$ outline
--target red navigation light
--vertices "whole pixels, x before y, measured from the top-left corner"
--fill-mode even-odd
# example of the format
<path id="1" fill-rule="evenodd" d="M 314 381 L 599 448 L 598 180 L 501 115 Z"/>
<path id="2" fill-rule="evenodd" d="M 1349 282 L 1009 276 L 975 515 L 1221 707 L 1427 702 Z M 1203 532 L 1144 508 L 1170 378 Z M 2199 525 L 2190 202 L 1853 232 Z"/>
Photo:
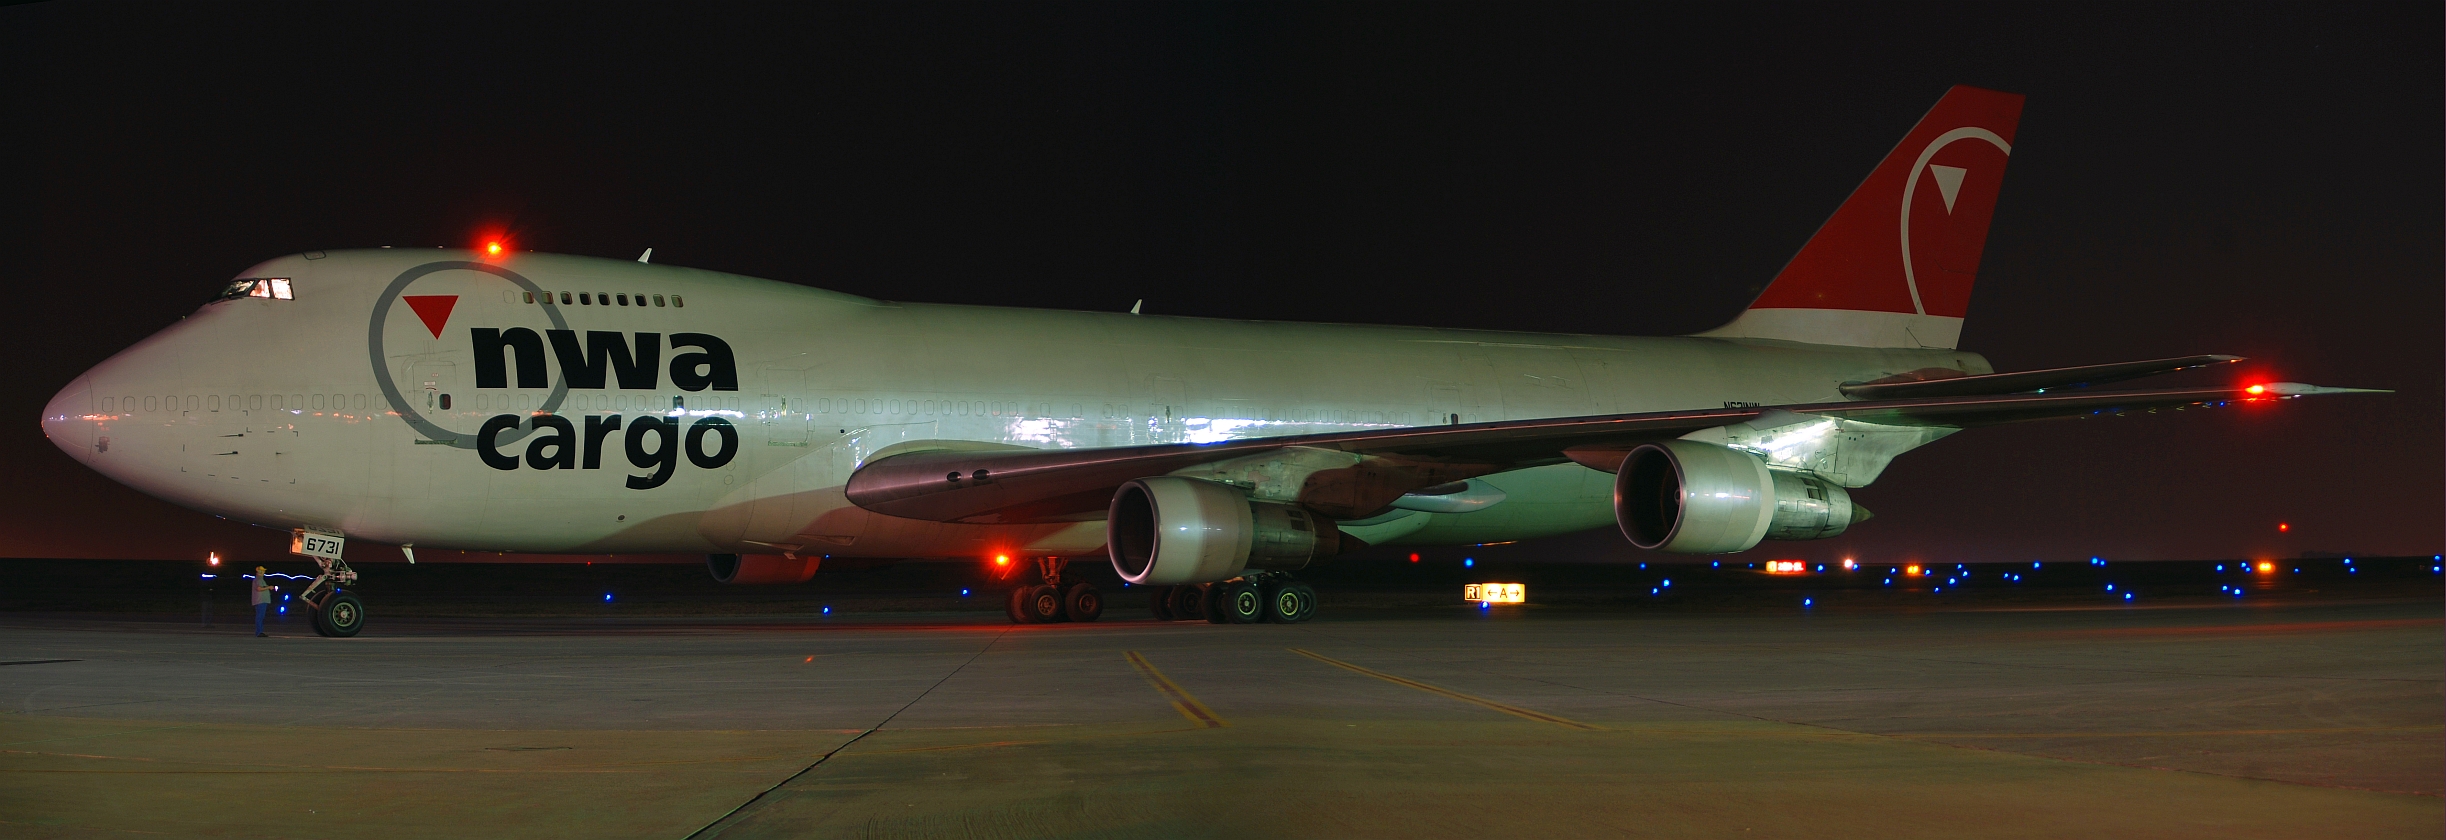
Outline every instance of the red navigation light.
<path id="1" fill-rule="evenodd" d="M 2247 387 L 2245 390 L 2252 395 L 2260 395 L 2265 393 L 2266 389 L 2265 385 L 2259 385 L 2255 384 Z"/>
<path id="2" fill-rule="evenodd" d="M 2281 532 L 2289 532 L 2289 523 L 2280 522 L 2278 530 Z"/>
<path id="3" fill-rule="evenodd" d="M 487 242 L 485 249 L 487 256 L 498 256 L 502 251 L 502 244 L 497 241 Z M 2258 392 L 2255 386 L 2254 393 Z"/>
<path id="4" fill-rule="evenodd" d="M 997 566 L 1005 566 L 1009 564 L 1010 560 L 1009 556 L 1005 555 L 998 555 L 994 557 L 994 561 Z"/>
<path id="5" fill-rule="evenodd" d="M 1412 553 L 1408 555 L 1408 561 L 1411 563 L 1416 563 L 1420 562 L 1420 555 L 1416 553 Z"/>

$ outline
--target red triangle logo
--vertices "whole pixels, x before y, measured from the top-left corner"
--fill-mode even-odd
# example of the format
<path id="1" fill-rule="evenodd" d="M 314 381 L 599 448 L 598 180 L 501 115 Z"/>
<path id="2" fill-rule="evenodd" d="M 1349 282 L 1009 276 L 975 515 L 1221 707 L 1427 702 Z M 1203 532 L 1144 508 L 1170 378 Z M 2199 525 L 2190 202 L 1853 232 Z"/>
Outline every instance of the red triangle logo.
<path id="1" fill-rule="evenodd" d="M 458 298 L 456 295 L 420 295 L 401 297 L 410 306 L 435 338 L 439 339 Z"/>

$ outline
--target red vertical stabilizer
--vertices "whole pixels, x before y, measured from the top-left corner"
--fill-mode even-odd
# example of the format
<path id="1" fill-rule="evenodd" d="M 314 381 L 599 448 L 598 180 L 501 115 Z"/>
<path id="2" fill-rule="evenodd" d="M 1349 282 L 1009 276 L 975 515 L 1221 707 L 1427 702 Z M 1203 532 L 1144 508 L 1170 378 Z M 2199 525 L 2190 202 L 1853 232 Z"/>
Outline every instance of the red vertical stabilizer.
<path id="1" fill-rule="evenodd" d="M 1955 348 L 2009 156 L 2024 96 L 1958 85 L 1947 92 L 1836 211 L 1743 314 L 1732 323 L 1700 335 L 1867 347 Z"/>

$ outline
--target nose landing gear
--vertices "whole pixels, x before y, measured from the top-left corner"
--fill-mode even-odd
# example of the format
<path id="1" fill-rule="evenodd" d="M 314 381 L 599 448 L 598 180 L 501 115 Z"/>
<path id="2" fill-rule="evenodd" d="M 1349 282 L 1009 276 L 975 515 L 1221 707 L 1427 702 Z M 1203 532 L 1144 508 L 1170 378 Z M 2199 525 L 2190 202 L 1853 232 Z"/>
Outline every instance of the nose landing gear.
<path id="1" fill-rule="evenodd" d="M 364 628 L 365 607 L 359 598 L 342 590 L 341 585 L 354 583 L 358 576 L 344 561 L 315 557 L 322 572 L 297 595 L 297 599 L 306 603 L 310 611 L 312 625 L 317 634 L 329 637 L 354 637 Z"/>
<path id="2" fill-rule="evenodd" d="M 1068 621 L 1090 622 L 1099 619 L 1103 610 L 1102 594 L 1093 584 L 1083 581 L 1063 583 L 1061 574 L 1068 560 L 1057 557 L 1039 557 L 1037 561 L 1042 582 L 1034 585 L 1020 585 L 1011 590 L 1006 605 L 1008 615 L 1014 623 L 1052 623 Z"/>

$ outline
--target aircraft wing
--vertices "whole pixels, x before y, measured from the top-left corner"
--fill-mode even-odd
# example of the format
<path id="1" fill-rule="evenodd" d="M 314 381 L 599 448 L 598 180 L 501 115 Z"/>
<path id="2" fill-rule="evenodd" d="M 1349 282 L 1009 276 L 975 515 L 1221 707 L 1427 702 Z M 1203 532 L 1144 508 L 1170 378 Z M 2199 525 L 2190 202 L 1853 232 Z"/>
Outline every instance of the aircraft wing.
<path id="1" fill-rule="evenodd" d="M 1112 494 L 1126 481 L 1249 456 L 1297 449 L 1347 453 L 1401 487 L 1392 494 L 1476 476 L 1573 460 L 1604 464 L 1586 453 L 1627 451 L 1643 443 L 1672 439 L 1700 430 L 1744 422 L 1778 411 L 1887 425 L 1964 428 L 2043 419 L 2218 406 L 2338 393 L 2376 393 L 2365 389 L 2329 388 L 2291 382 L 2256 386 L 1909 398 L 1541 419 L 1245 439 L 1213 443 L 1054 450 L 916 451 L 875 460 L 856 470 L 845 487 L 849 501 L 881 514 L 931 521 L 989 523 L 1078 521 L 1102 518 Z"/>

